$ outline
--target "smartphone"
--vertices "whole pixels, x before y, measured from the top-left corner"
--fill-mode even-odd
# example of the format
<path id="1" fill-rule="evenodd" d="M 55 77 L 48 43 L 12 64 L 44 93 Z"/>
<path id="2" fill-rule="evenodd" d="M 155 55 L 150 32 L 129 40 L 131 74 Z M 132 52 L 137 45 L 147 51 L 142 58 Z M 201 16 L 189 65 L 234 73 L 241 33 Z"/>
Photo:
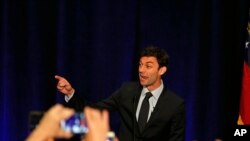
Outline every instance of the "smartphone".
<path id="1" fill-rule="evenodd" d="M 88 132 L 88 128 L 86 120 L 86 118 L 83 112 L 78 112 L 76 113 L 68 119 L 66 120 L 62 120 L 61 123 L 61 128 L 66 131 L 70 132 L 74 134 L 86 134 Z"/>

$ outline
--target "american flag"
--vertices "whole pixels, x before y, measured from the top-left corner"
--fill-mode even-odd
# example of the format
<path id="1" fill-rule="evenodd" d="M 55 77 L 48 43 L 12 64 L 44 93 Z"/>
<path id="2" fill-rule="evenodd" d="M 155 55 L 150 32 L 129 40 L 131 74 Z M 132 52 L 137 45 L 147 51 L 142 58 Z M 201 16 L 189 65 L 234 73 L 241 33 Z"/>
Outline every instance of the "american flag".
<path id="1" fill-rule="evenodd" d="M 250 44 L 250 8 L 249 11 L 249 18 L 247 27 L 247 31 L 248 37 L 245 44 L 245 56 L 243 69 L 242 84 L 242 91 L 240 101 L 240 110 L 238 122 L 238 125 L 250 125 L 250 48 L 249 50 Z"/>

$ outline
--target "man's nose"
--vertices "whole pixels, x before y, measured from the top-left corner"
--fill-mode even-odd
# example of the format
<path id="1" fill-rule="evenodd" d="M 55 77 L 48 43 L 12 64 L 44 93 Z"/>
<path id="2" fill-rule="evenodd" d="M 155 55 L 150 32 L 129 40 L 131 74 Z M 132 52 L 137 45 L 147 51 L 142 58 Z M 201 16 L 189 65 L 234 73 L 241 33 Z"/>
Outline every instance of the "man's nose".
<path id="1" fill-rule="evenodd" d="M 145 71 L 144 67 L 139 67 L 139 73 L 143 73 Z"/>

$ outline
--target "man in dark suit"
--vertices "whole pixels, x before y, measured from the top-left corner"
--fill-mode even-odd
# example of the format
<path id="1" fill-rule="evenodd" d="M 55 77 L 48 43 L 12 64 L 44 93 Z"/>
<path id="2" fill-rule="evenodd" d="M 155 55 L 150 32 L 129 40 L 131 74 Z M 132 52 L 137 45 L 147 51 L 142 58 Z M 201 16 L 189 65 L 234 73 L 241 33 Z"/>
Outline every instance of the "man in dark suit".
<path id="1" fill-rule="evenodd" d="M 162 49 L 154 46 L 150 46 L 145 48 L 141 51 L 138 72 L 139 70 L 139 83 L 135 82 L 129 82 L 125 83 L 108 98 L 93 105 L 96 106 L 107 109 L 110 111 L 118 111 L 121 118 L 121 123 L 119 137 L 119 141 L 184 141 L 185 135 L 185 111 L 184 100 L 168 89 L 164 84 L 161 77 L 167 72 L 168 60 L 168 54 Z M 64 94 L 68 106 L 81 110 L 86 104 L 85 100 L 81 100 L 75 92 L 75 91 L 66 79 L 58 75 L 54 77 L 59 80 L 57 87 L 60 92 Z"/>

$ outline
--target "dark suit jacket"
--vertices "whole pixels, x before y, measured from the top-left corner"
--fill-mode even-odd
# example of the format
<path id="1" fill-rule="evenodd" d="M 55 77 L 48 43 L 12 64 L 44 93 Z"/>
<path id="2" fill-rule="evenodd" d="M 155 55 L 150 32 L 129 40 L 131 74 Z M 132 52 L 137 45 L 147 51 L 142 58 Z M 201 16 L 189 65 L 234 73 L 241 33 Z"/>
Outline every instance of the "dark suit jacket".
<path id="1" fill-rule="evenodd" d="M 118 135 L 120 141 L 184 141 L 185 131 L 185 112 L 184 101 L 179 97 L 165 87 L 162 93 L 159 98 L 157 103 L 144 130 L 145 131 L 140 132 L 136 118 L 136 110 L 142 88 L 140 84 L 135 82 L 126 82 L 115 92 L 108 98 L 102 101 L 97 103 L 94 105 L 102 108 L 106 108 L 110 111 L 118 111 L 120 115 L 121 119 L 121 123 L 119 137 Z M 82 110 L 83 106 L 87 103 L 85 101 L 78 99 L 76 93 L 72 98 L 67 105 L 71 107 L 77 108 Z"/>

